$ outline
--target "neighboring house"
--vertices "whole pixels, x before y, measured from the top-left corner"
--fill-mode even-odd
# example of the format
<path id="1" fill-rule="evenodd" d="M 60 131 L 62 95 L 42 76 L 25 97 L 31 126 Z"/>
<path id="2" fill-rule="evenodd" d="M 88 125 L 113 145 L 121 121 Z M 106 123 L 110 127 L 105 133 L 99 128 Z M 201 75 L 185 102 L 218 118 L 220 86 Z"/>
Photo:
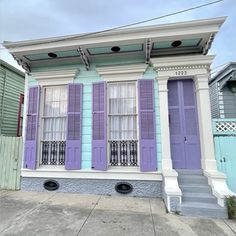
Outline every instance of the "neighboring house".
<path id="1" fill-rule="evenodd" d="M 22 136 L 23 109 L 24 97 L 25 76 L 23 72 L 10 65 L 4 61 L 0 59 L 0 135 L 9 136 Z"/>
<path id="2" fill-rule="evenodd" d="M 231 62 L 211 79 L 209 83 L 210 91 L 211 104 L 212 118 L 236 118 L 236 62 Z"/>
<path id="3" fill-rule="evenodd" d="M 214 38 L 225 18 L 211 19 L 108 31 L 104 32 L 18 42 L 8 42 L 3 44 L 29 74 L 26 80 L 28 88 L 25 104 L 28 108 L 25 135 L 24 161 L 22 171 L 22 189 L 41 191 L 47 189 L 59 187 L 58 191 L 103 194 L 117 194 L 115 189 L 121 192 L 133 190 L 130 196 L 163 197 L 169 211 L 180 209 L 182 214 L 227 217 L 224 205 L 226 195 L 231 194 L 227 187 L 224 175 L 217 171 L 211 124 L 210 105 L 208 85 L 209 69 L 214 56 L 206 55 Z M 119 185 L 120 181 L 127 183 Z"/>
<path id="4" fill-rule="evenodd" d="M 219 170 L 226 174 L 227 178 L 227 183 L 230 189 L 236 193 L 236 174 L 235 170 L 236 166 L 236 148 L 235 150 L 236 142 L 236 62 L 231 62 L 211 79 L 209 83 L 210 89 L 211 106 L 212 110 L 213 124 L 213 129 L 215 145 L 217 165 Z"/>

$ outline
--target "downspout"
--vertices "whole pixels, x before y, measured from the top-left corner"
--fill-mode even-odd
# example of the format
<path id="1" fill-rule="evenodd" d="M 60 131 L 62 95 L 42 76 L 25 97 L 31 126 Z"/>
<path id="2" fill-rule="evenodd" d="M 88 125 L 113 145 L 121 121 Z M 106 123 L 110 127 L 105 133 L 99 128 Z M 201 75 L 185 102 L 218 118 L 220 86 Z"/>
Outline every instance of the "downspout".
<path id="1" fill-rule="evenodd" d="M 3 88 L 3 92 L 1 100 L 1 105 L 2 103 L 1 110 L 1 114 L 0 119 L 1 117 L 0 122 L 0 137 L 2 134 L 2 128 L 3 120 L 3 116 L 4 112 L 3 114 L 4 108 L 4 101 L 6 86 L 6 71 L 4 68 L 4 79 Z"/>

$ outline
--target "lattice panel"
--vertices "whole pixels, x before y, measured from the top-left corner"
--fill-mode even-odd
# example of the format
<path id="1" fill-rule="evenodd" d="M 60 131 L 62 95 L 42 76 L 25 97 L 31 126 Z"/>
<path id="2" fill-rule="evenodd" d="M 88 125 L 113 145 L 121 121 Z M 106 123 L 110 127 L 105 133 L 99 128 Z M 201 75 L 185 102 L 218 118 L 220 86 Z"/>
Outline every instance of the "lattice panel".
<path id="1" fill-rule="evenodd" d="M 219 132 L 223 132 L 221 133 L 228 132 L 236 132 L 236 121 L 217 121 L 215 125 L 216 127 L 216 131 Z"/>

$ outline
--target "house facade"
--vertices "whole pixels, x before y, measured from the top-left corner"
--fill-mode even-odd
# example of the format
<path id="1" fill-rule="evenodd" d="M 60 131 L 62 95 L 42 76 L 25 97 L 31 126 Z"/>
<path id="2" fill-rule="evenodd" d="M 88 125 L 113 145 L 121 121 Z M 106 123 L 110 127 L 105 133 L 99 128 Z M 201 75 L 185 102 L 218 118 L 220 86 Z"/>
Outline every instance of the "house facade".
<path id="1" fill-rule="evenodd" d="M 102 32 L 3 44 L 29 73 L 26 78 L 27 88 L 26 105 L 28 109 L 25 113 L 25 141 L 24 160 L 22 170 L 22 189 L 43 191 L 47 180 L 58 181 L 58 191 L 104 194 L 118 194 L 116 190 L 121 191 L 130 190 L 130 196 L 163 197 L 169 211 L 174 211 L 185 202 L 183 195 L 185 187 L 181 188 L 180 170 L 199 175 L 198 179 L 206 180 L 209 185 L 209 190 L 213 195 L 215 203 L 221 212 L 224 206 L 224 197 L 231 193 L 227 187 L 225 175 L 217 171 L 212 132 L 208 79 L 210 66 L 214 57 L 207 54 L 213 40 L 225 18 L 212 19 L 161 25 L 132 28 Z"/>
<path id="2" fill-rule="evenodd" d="M 236 181 L 235 183 L 236 175 L 235 171 L 236 163 L 236 152 L 235 148 L 236 142 L 236 62 L 231 62 L 221 70 L 211 79 L 209 83 L 210 91 L 210 96 L 212 113 L 213 123 L 213 129 L 215 148 L 218 170 L 224 173 L 227 177 L 227 183 L 230 189 L 236 194 Z"/>
<path id="3" fill-rule="evenodd" d="M 236 62 L 231 62 L 211 79 L 209 83 L 210 91 L 211 106 L 212 114 L 212 118 L 230 118 L 236 118 Z"/>
<path id="4" fill-rule="evenodd" d="M 23 114 L 24 97 L 25 81 L 25 76 L 23 72 L 17 69 L 4 61 L 0 59 L 0 135 L 9 136 L 22 136 Z"/>

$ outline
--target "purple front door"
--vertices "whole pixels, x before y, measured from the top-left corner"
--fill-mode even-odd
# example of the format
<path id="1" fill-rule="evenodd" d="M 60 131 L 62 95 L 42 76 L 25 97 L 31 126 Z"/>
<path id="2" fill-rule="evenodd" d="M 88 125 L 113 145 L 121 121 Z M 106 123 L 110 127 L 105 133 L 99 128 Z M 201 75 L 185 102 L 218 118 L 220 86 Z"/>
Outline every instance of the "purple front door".
<path id="1" fill-rule="evenodd" d="M 201 163 L 200 144 L 198 127 L 197 110 L 195 92 L 194 84 L 192 80 L 177 80 L 173 81 L 168 81 L 168 95 L 169 117 L 170 134 L 171 152 L 171 156 L 174 169 L 201 169 Z"/>

